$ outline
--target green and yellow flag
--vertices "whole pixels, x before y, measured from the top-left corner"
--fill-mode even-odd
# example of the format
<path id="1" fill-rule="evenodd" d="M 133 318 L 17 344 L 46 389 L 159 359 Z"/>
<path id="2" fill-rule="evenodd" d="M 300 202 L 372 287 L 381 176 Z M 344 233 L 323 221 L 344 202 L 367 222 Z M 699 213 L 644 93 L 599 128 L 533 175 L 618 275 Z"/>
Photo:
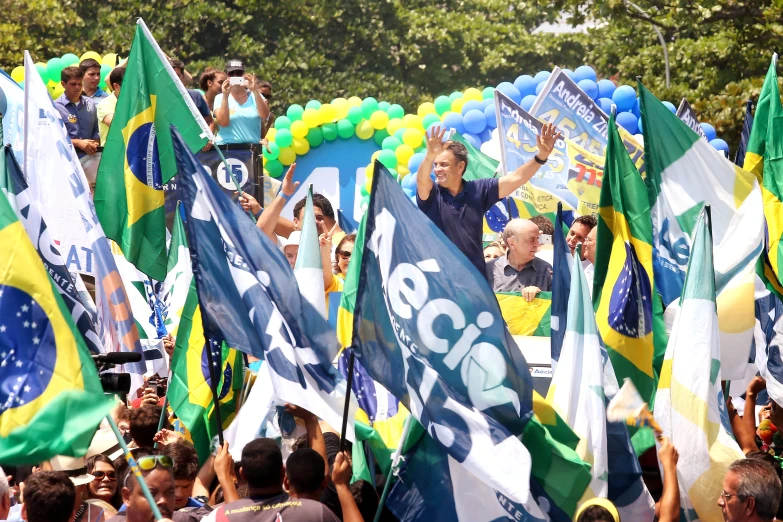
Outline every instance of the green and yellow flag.
<path id="1" fill-rule="evenodd" d="M 0 461 L 10 465 L 38 463 L 58 455 L 81 456 L 86 453 L 96 429 L 112 406 L 113 401 L 104 395 L 95 365 L 83 340 L 39 255 L 4 194 L 0 192 L 0 307 Z"/>
<path id="2" fill-rule="evenodd" d="M 496 293 L 501 312 L 510 333 L 517 336 L 538 336 L 549 337 L 551 333 L 551 312 L 552 296 L 551 292 L 541 292 L 530 302 L 526 301 L 520 293 Z"/>
<path id="3" fill-rule="evenodd" d="M 166 275 L 166 237 L 163 184 L 169 181 L 176 173 L 176 163 L 169 130 L 171 125 L 175 125 L 193 153 L 202 148 L 211 134 L 189 95 L 177 78 L 166 57 L 160 49 L 143 21 L 139 19 L 129 58 L 121 92 L 98 171 L 94 202 L 98 216 L 107 237 L 117 242 L 127 259 L 152 279 L 162 281 Z"/>

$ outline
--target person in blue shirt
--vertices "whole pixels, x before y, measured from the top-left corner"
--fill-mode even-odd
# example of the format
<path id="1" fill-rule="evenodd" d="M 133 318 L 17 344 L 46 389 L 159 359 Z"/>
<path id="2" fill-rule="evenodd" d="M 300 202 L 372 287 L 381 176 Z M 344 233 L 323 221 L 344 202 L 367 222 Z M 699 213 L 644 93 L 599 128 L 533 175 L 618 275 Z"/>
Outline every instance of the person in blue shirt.
<path id="1" fill-rule="evenodd" d="M 83 94 L 83 85 L 84 73 L 79 67 L 71 66 L 63 69 L 61 75 L 61 82 L 64 88 L 64 93 L 54 101 L 55 107 L 60 114 L 77 153 L 80 158 L 86 155 L 95 156 L 100 143 L 100 138 L 96 106 L 92 99 Z"/>
<path id="2" fill-rule="evenodd" d="M 206 100 L 201 92 L 186 87 L 186 90 L 207 124 L 210 125 L 213 123 L 213 118 Z M 183 86 L 187 86 L 185 74 L 185 65 L 181 60 L 173 59 L 169 61 L 177 76 L 183 84 Z"/>
<path id="3" fill-rule="evenodd" d="M 85 59 L 80 63 L 79 67 L 84 74 L 83 87 L 83 94 L 89 98 L 93 99 L 96 106 L 103 99 L 110 95 L 99 87 L 100 81 L 101 64 L 94 59 Z"/>
<path id="4" fill-rule="evenodd" d="M 222 84 L 222 92 L 216 96 L 214 103 L 216 120 L 219 128 L 216 138 L 216 145 L 237 144 L 258 144 L 261 139 L 262 121 L 269 116 L 269 108 L 266 101 L 259 91 L 259 83 L 253 75 L 245 74 L 244 64 L 237 60 L 232 60 L 227 63 L 226 72 L 228 79 Z"/>
<path id="5" fill-rule="evenodd" d="M 560 137 L 554 125 L 545 124 L 536 139 L 538 151 L 535 157 L 506 176 L 468 181 L 462 179 L 468 164 L 468 153 L 466 147 L 457 141 L 443 141 L 446 128 L 434 127 L 427 135 L 427 152 L 417 172 L 417 205 L 435 224 L 465 255 L 481 274 L 485 276 L 485 263 L 482 247 L 483 216 L 491 207 L 530 180 L 540 167 L 545 164 L 554 147 L 555 141 Z M 434 168 L 435 182 L 429 177 Z"/>

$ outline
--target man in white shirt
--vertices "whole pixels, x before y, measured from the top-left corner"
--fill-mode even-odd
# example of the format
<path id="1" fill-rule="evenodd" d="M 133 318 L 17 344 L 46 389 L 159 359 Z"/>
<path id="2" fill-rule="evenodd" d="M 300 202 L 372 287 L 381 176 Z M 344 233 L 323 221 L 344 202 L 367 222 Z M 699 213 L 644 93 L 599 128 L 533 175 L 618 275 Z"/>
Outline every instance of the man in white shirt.
<path id="1" fill-rule="evenodd" d="M 595 254 L 596 244 L 597 227 L 593 227 L 584 240 L 582 248 L 583 266 L 589 290 L 592 296 L 593 287 Z M 588 264 L 584 262 L 590 262 Z"/>

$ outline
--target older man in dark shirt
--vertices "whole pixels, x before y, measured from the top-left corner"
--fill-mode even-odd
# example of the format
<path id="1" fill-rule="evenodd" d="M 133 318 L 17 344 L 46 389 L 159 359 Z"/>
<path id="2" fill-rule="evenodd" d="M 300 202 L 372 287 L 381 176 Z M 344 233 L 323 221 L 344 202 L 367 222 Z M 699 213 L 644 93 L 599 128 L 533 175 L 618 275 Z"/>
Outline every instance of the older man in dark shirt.
<path id="1" fill-rule="evenodd" d="M 527 301 L 532 301 L 540 291 L 551 291 L 552 269 L 550 264 L 535 256 L 539 245 L 539 227 L 530 220 L 517 218 L 509 221 L 503 233 L 503 238 L 509 248 L 506 255 L 492 260 L 486 263 L 486 274 L 495 292 L 520 292 Z"/>
<path id="2" fill-rule="evenodd" d="M 60 114 L 77 153 L 80 158 L 86 155 L 96 155 L 100 142 L 100 138 L 96 106 L 93 100 L 83 94 L 83 84 L 84 72 L 77 66 L 63 68 L 61 77 L 64 93 L 54 101 L 54 105 Z"/>

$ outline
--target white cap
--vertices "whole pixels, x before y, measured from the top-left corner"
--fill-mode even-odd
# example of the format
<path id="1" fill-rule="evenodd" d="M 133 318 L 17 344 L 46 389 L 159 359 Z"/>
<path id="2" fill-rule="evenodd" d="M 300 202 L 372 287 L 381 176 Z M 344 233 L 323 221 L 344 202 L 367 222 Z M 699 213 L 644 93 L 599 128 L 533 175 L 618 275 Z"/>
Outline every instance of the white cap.
<path id="1" fill-rule="evenodd" d="M 112 461 L 124 453 L 118 442 L 111 428 L 104 428 L 96 431 L 85 457 L 88 458 L 97 454 L 103 454 Z"/>
<path id="2" fill-rule="evenodd" d="M 86 473 L 85 459 L 83 457 L 77 458 L 65 456 L 56 456 L 49 461 L 54 471 L 62 471 L 67 473 L 74 486 L 78 486 L 88 484 L 93 481 L 95 477 L 93 475 Z"/>
<path id="3" fill-rule="evenodd" d="M 294 245 L 298 247 L 300 243 L 301 233 L 300 231 L 293 231 L 288 238 L 281 238 L 281 250 L 284 251 L 285 247 Z"/>

